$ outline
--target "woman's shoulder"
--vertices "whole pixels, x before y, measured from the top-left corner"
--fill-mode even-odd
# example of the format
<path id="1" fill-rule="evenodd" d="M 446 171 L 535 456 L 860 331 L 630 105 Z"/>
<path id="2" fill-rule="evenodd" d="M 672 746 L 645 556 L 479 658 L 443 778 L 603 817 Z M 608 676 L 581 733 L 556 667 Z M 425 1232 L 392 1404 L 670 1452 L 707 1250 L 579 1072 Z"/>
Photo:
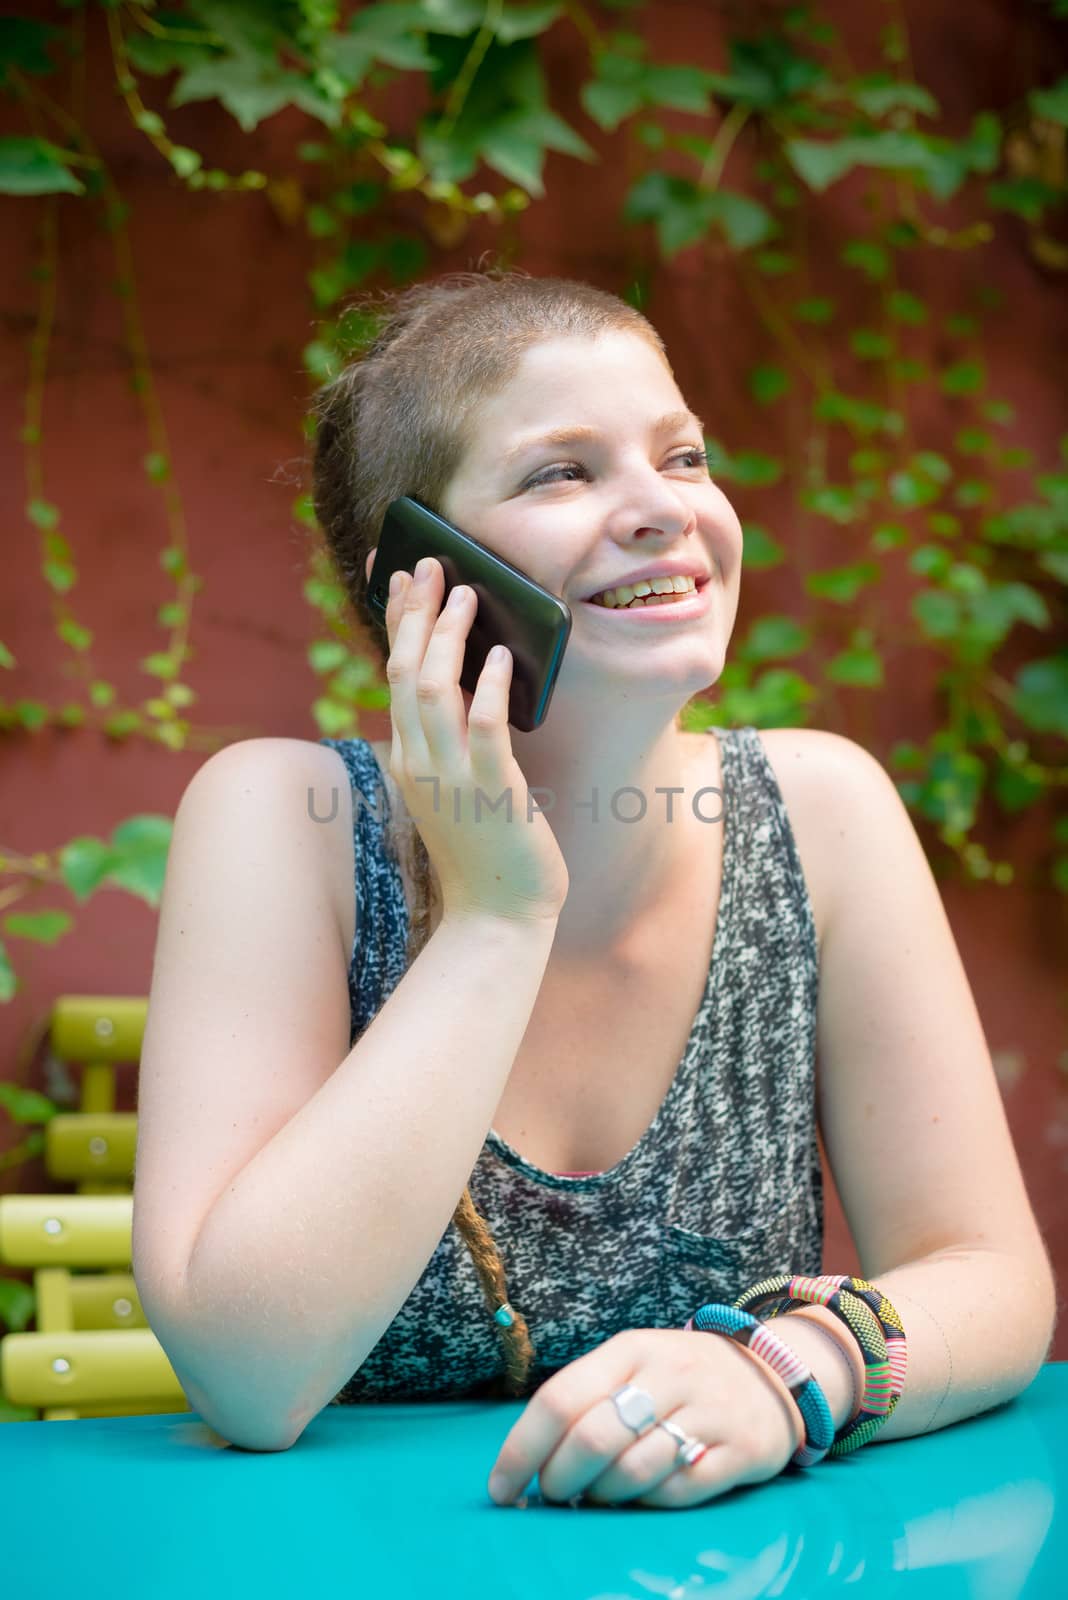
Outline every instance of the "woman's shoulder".
<path id="1" fill-rule="evenodd" d="M 859 765 L 878 765 L 874 758 L 858 743 L 834 732 L 812 728 L 787 727 L 755 730 L 776 780 L 791 824 L 808 891 L 818 938 L 821 945 L 841 876 L 838 846 L 840 831 L 836 802 L 846 796 L 849 774 Z"/>

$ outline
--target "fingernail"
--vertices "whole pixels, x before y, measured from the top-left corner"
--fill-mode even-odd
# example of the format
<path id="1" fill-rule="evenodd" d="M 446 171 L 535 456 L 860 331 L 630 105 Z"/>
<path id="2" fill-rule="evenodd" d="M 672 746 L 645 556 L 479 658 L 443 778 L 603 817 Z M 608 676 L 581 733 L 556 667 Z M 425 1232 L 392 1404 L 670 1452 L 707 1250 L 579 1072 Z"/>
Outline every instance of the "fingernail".
<path id="1" fill-rule="evenodd" d="M 432 566 L 431 558 L 423 558 L 417 563 L 414 574 L 414 579 L 417 584 L 425 584 L 431 576 Z"/>
<path id="2" fill-rule="evenodd" d="M 459 608 L 466 602 L 468 591 L 465 586 L 457 586 L 451 591 L 446 605 L 455 609 Z"/>
<path id="3" fill-rule="evenodd" d="M 397 569 L 391 576 L 389 583 L 389 594 L 391 598 L 395 597 L 399 594 L 403 577 L 403 573 Z"/>
<path id="4" fill-rule="evenodd" d="M 488 1487 L 490 1495 L 497 1503 L 506 1504 L 509 1497 L 507 1480 L 502 1474 L 494 1473 L 490 1476 Z"/>

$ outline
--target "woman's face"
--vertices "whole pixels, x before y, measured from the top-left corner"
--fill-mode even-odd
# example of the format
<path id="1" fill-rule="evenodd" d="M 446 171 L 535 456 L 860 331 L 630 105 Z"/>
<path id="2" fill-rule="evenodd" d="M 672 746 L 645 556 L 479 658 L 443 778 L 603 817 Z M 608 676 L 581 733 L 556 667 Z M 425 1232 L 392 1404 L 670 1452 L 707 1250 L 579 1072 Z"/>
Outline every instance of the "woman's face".
<path id="1" fill-rule="evenodd" d="M 556 338 L 528 349 L 511 383 L 480 408 L 471 422 L 471 444 L 444 497 L 441 513 L 462 530 L 515 564 L 570 606 L 574 622 L 556 693 L 567 694 L 567 681 L 607 675 L 643 680 L 646 692 L 669 691 L 687 699 L 719 679 L 737 608 L 742 554 L 742 528 L 730 503 L 708 475 L 701 422 L 688 409 L 662 356 L 641 336 L 615 331 L 596 338 Z M 614 614 L 587 601 L 594 593 L 619 585 L 638 570 L 661 561 L 708 577 L 704 602 L 690 619 L 661 622 L 647 615 Z M 577 429 L 583 435 L 546 441 L 544 435 Z"/>

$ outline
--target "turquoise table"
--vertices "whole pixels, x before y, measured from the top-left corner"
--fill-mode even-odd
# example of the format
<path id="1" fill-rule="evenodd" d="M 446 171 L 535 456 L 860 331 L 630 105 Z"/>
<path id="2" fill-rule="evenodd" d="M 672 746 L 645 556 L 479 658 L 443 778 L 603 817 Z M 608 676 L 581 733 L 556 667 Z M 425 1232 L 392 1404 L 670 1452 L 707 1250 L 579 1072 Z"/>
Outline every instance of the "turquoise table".
<path id="1" fill-rule="evenodd" d="M 495 1507 L 484 1487 L 498 1448 L 523 1405 L 515 1401 L 326 1408 L 289 1452 L 262 1455 L 223 1447 L 194 1413 L 0 1425 L 0 1591 L 11 1600 L 190 1600 L 275 1600 L 389 1597 L 393 1600 L 718 1600 L 843 1594 L 877 1600 L 888 1596 L 1048 1600 L 1068 1594 L 1068 1363 L 1049 1363 L 1022 1397 L 926 1438 L 897 1441 L 746 1488 L 687 1511 L 542 1503 L 534 1482 L 526 1508 Z"/>

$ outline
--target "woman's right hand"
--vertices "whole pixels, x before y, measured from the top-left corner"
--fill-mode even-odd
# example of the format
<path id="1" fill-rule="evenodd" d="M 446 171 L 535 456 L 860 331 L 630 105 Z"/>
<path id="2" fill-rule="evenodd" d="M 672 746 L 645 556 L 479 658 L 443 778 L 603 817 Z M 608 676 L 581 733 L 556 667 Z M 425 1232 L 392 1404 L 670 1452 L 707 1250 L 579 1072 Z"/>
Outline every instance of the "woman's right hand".
<path id="1" fill-rule="evenodd" d="M 517 921 L 557 919 L 567 895 L 570 879 L 560 848 L 545 816 L 536 810 L 528 819 L 528 788 L 512 749 L 508 718 L 512 655 L 499 665 L 486 660 L 467 713 L 460 684 L 466 642 L 476 609 L 476 595 L 468 585 L 441 610 L 445 574 L 437 558 L 427 557 L 415 569 L 430 574 L 422 585 L 403 572 L 392 584 L 385 617 L 390 649 L 386 668 L 393 735 L 389 769 L 423 840 L 441 886 L 444 916 L 483 913 Z"/>

